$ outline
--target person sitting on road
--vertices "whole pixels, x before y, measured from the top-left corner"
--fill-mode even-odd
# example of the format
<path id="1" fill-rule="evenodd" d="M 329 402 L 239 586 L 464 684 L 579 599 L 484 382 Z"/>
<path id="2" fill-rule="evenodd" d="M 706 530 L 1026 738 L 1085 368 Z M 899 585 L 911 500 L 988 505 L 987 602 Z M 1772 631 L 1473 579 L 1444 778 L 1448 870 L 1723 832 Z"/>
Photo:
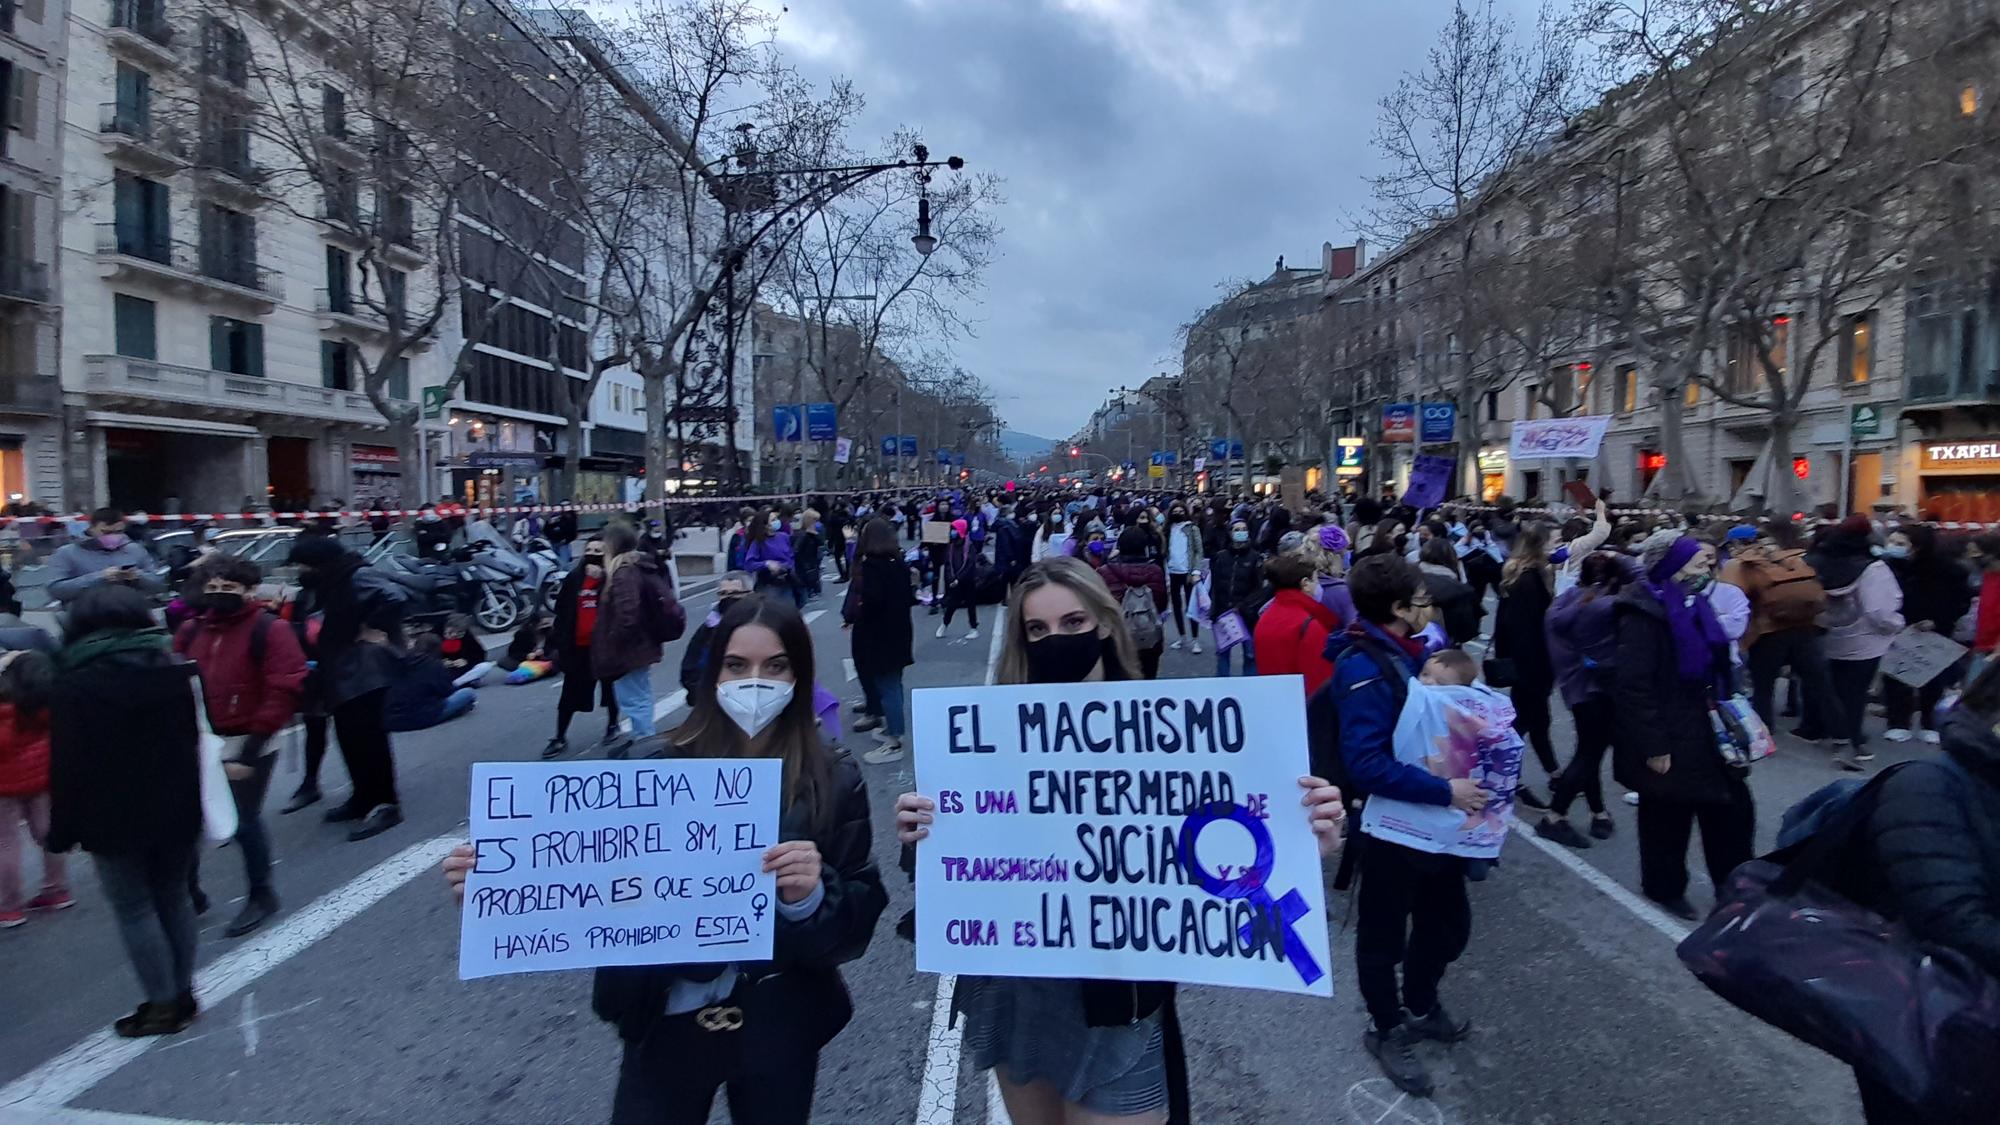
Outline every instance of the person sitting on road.
<path id="1" fill-rule="evenodd" d="M 470 712 L 476 704 L 476 693 L 473 688 L 455 685 L 443 657 L 442 639 L 432 634 L 423 634 L 414 638 L 404 656 L 402 676 L 389 688 L 383 707 L 386 730 L 397 733 L 424 730 Z"/>
<path id="2" fill-rule="evenodd" d="M 447 618 L 443 628 L 439 653 L 454 688 L 476 688 L 494 664 L 485 658 L 485 653 L 479 641 L 472 636 L 474 621 L 469 615 L 457 614 Z"/>

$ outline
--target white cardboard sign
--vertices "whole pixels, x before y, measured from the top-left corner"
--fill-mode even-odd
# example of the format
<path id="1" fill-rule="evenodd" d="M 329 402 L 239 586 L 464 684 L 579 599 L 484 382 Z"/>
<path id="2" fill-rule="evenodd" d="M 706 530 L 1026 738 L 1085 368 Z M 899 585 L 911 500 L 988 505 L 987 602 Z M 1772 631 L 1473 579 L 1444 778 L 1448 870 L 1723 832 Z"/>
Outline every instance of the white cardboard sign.
<path id="1" fill-rule="evenodd" d="M 770 960 L 777 892 L 774 877 L 762 871 L 762 854 L 777 843 L 783 767 L 777 759 L 671 759 L 552 763 L 484 762 L 473 764 L 469 822 L 478 862 L 466 881 L 460 944 L 460 979 L 515 973 L 614 966 Z"/>
<path id="2" fill-rule="evenodd" d="M 1302 681 L 1297 675 L 1085 684 L 923 689 L 912 693 L 917 790 L 938 802 L 931 834 L 917 846 L 917 966 L 920 971 L 997 976 L 1173 981 L 1333 995 L 1321 862 L 1297 780 L 1309 772 Z"/>

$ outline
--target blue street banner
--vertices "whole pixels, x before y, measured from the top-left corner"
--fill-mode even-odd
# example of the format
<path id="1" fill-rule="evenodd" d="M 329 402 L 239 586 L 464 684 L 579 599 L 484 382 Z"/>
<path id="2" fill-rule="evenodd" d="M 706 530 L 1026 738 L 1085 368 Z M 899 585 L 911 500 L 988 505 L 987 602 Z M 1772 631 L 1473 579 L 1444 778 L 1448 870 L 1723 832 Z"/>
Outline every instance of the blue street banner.
<path id="1" fill-rule="evenodd" d="M 807 437 L 811 441 L 831 441 L 837 438 L 837 408 L 832 402 L 805 404 Z"/>
<path id="2" fill-rule="evenodd" d="M 1384 443 L 1409 443 L 1415 441 L 1417 425 L 1417 406 L 1412 403 L 1395 403 L 1386 405 L 1382 408 L 1381 439 Z"/>
<path id="3" fill-rule="evenodd" d="M 1137 468 L 1137 462 L 1132 460 L 1126 460 L 1122 462 L 1123 469 L 1130 471 Z"/>
<path id="4" fill-rule="evenodd" d="M 901 435 L 900 455 L 904 458 L 914 458 L 918 455 L 919 444 L 917 435 Z"/>
<path id="5" fill-rule="evenodd" d="M 1420 431 L 1418 440 L 1420 444 L 1447 444 L 1456 440 L 1456 406 L 1452 403 L 1427 402 L 1420 405 Z"/>
<path id="6" fill-rule="evenodd" d="M 1154 466 L 1176 466 L 1178 462 L 1178 453 L 1173 451 L 1155 451 L 1150 456 L 1150 464 Z"/>
<path id="7" fill-rule="evenodd" d="M 880 444 L 881 456 L 885 458 L 896 458 L 900 445 L 899 437 L 894 435 L 882 438 Z"/>
<path id="8" fill-rule="evenodd" d="M 941 448 L 935 451 L 935 459 L 937 464 L 942 465 L 949 465 L 951 462 L 951 453 L 947 450 Z"/>
<path id="9" fill-rule="evenodd" d="M 774 439 L 779 442 L 797 442 L 802 440 L 804 435 L 803 407 L 798 404 L 782 404 L 773 407 L 773 429 Z"/>
<path id="10" fill-rule="evenodd" d="M 1213 439 L 1210 444 L 1210 458 L 1217 461 L 1228 460 L 1244 460 L 1244 446 L 1242 442 L 1230 442 L 1225 439 Z"/>
<path id="11" fill-rule="evenodd" d="M 952 458 L 952 464 L 956 467 L 963 467 L 965 463 L 965 454 L 962 452 L 956 452 Z"/>

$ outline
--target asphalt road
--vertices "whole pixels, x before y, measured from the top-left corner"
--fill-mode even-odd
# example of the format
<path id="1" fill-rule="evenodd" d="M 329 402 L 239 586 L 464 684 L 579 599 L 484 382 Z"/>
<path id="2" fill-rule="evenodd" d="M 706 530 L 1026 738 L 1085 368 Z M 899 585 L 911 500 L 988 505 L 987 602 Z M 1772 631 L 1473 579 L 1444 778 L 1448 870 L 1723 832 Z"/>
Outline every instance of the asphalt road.
<path id="1" fill-rule="evenodd" d="M 461 983 L 456 976 L 456 918 L 435 861 L 464 828 L 469 763 L 484 759 L 534 759 L 552 730 L 556 685 L 488 686 L 471 716 L 396 741 L 407 824 L 376 839 L 352 845 L 313 812 L 273 818 L 284 918 L 238 943 L 220 937 L 241 887 L 239 858 L 226 848 L 205 856 L 206 881 L 219 904 L 202 922 L 204 1017 L 184 1036 L 134 1045 L 109 1038 L 105 1027 L 134 1004 L 135 987 L 87 861 L 75 864 L 78 908 L 0 935 L 0 1121 L 143 1125 L 147 1122 L 536 1123 L 605 1120 L 619 1055 L 616 1037 L 589 1012 L 587 974 L 554 972 Z M 1761 1125 L 1843 1125 L 1861 1120 L 1847 1070 L 1710 997 L 1678 964 L 1671 949 L 1681 925 L 1637 903 L 1633 814 L 1607 780 L 1621 832 L 1580 854 L 1517 834 L 1493 878 L 1474 887 L 1473 945 L 1445 982 L 1446 1001 L 1477 1024 L 1467 1043 L 1431 1050 L 1440 1088 L 1431 1102 L 1397 1098 L 1360 1048 L 1363 1014 L 1353 987 L 1346 901 L 1333 901 L 1335 999 L 1323 1000 L 1217 988 L 1186 988 L 1181 997 L 1197 1122 L 1620 1123 L 1757 1122 Z M 867 955 L 847 971 L 857 1017 L 822 1057 L 815 1120 L 845 1125 L 979 1123 L 991 1120 L 990 1084 L 932 1038 L 938 978 L 914 972 L 911 948 L 890 927 L 911 902 L 908 884 L 895 869 L 889 807 L 910 781 L 906 766 L 865 767 L 891 905 Z M 1790 744 L 1753 777 L 1766 844 L 1784 807 L 1834 776 L 1821 751 Z M 910 687 L 982 683 L 990 638 L 934 640 L 935 619 L 922 615 Z M 812 623 L 822 682 L 853 698 L 832 583 Z M 1163 676 L 1212 675 L 1213 657 L 1168 652 Z M 297 757 L 288 753 L 272 793 L 275 807 L 296 781 Z M 673 692 L 678 644 L 655 677 L 659 698 Z M 595 738 L 601 717 L 579 717 L 571 744 Z M 691 598 L 691 616 L 707 612 L 709 595 Z M 1568 721 L 1559 718 L 1558 746 L 1568 753 Z M 325 780 L 342 786 L 337 754 Z"/>

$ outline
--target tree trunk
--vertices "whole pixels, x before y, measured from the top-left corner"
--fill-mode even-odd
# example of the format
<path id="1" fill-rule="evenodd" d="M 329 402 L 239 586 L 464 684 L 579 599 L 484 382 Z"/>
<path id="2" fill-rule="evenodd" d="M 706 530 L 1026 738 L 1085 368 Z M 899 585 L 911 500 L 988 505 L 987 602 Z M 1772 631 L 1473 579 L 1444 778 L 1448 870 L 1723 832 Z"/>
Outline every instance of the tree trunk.
<path id="1" fill-rule="evenodd" d="M 415 417 L 402 421 L 392 417 L 387 419 L 387 433 L 397 451 L 402 482 L 402 507 L 414 508 L 430 498 L 431 487 L 429 457 L 420 437 Z"/>
<path id="2" fill-rule="evenodd" d="M 662 368 L 663 358 L 642 364 L 640 371 L 642 377 L 646 404 L 645 469 L 646 477 L 644 495 L 647 507 L 658 508 L 665 494 L 664 487 L 668 467 L 671 463 L 678 469 L 678 461 L 671 461 L 666 428 L 667 405 L 666 374 Z"/>
<path id="3" fill-rule="evenodd" d="M 579 493 L 582 452 L 584 440 L 583 418 L 584 408 L 582 404 L 577 404 L 572 392 L 566 416 L 565 440 L 567 446 L 563 472 L 555 494 L 549 501 L 556 503 L 575 503 Z"/>
<path id="4" fill-rule="evenodd" d="M 1684 425 L 1685 404 L 1684 389 L 1688 375 L 1683 369 L 1682 378 L 1654 387 L 1660 396 L 1661 450 L 1666 462 L 1648 492 L 1655 498 L 1668 504 L 1699 498 L 1700 491 L 1694 479 L 1686 449 Z"/>
<path id="5" fill-rule="evenodd" d="M 1774 413 L 1770 419 L 1771 435 L 1769 441 L 1770 454 L 1767 468 L 1766 505 L 1769 512 L 1782 518 L 1806 510 L 1807 500 L 1792 469 L 1794 457 L 1794 441 L 1798 418 L 1794 411 L 1784 410 Z"/>

